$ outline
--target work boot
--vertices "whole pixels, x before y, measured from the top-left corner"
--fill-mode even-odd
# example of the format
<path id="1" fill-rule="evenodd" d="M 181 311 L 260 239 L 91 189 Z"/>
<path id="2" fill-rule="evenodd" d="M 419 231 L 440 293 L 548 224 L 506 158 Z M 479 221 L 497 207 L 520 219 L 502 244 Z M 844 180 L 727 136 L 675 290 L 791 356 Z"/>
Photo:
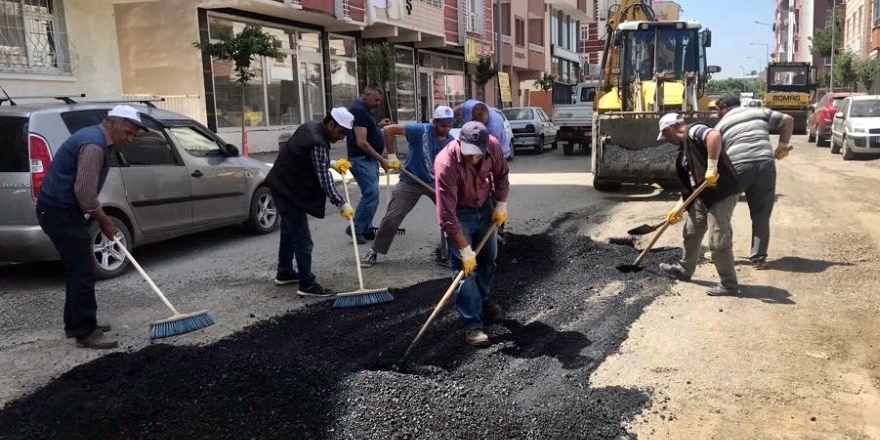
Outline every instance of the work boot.
<path id="1" fill-rule="evenodd" d="M 354 238 L 357 244 L 366 244 L 367 240 L 364 236 L 359 234 L 354 234 Z M 346 227 L 345 232 L 347 235 L 351 237 L 352 235 L 351 227 L 349 226 L 350 227 Z"/>
<path id="2" fill-rule="evenodd" d="M 730 287 L 719 284 L 712 287 L 707 290 L 707 295 L 712 296 L 734 296 L 740 293 L 738 287 Z"/>
<path id="3" fill-rule="evenodd" d="M 377 260 L 377 253 L 371 248 L 366 254 L 360 264 L 361 268 L 368 268 L 375 264 Z"/>
<path id="4" fill-rule="evenodd" d="M 486 347 L 490 345 L 488 335 L 481 329 L 474 329 L 468 331 L 467 336 L 467 342 L 475 347 Z"/>
<path id="5" fill-rule="evenodd" d="M 96 328 L 102 331 L 103 332 L 109 332 L 111 329 L 111 325 L 106 323 L 98 323 Z M 71 330 L 65 330 L 65 337 L 68 338 L 74 338 L 75 336 L 74 332 Z"/>
<path id="6" fill-rule="evenodd" d="M 376 234 L 374 231 L 376 229 L 372 228 L 369 230 L 360 235 L 362 235 L 366 240 L 375 240 Z"/>
<path id="7" fill-rule="evenodd" d="M 496 323 L 504 319 L 504 312 L 500 306 L 494 301 L 490 299 L 488 299 L 483 302 L 482 318 L 484 322 L 489 323 Z"/>
<path id="8" fill-rule="evenodd" d="M 672 278 L 682 281 L 691 281 L 691 276 L 680 264 L 676 263 L 674 264 L 660 263 L 659 268 L 665 273 Z"/>
<path id="9" fill-rule="evenodd" d="M 98 349 L 113 349 L 118 347 L 118 342 L 112 341 L 104 340 L 104 334 L 102 330 L 96 328 L 90 335 L 85 338 L 76 338 L 76 347 Z"/>
<path id="10" fill-rule="evenodd" d="M 327 297 L 334 296 L 335 292 L 328 288 L 322 286 L 315 281 L 312 285 L 308 286 L 302 286 L 300 285 L 297 291 L 298 295 L 303 297 L 307 296 L 316 297 Z"/>
<path id="11" fill-rule="evenodd" d="M 294 283 L 298 283 L 299 280 L 298 273 L 294 271 L 295 272 L 285 273 L 278 272 L 274 280 L 274 284 L 277 286 L 281 286 Z"/>
<path id="12" fill-rule="evenodd" d="M 760 258 L 750 258 L 749 262 L 750 266 L 751 264 L 755 269 L 760 270 L 766 269 L 767 261 L 766 263 L 766 258 L 762 257 L 758 257 Z"/>

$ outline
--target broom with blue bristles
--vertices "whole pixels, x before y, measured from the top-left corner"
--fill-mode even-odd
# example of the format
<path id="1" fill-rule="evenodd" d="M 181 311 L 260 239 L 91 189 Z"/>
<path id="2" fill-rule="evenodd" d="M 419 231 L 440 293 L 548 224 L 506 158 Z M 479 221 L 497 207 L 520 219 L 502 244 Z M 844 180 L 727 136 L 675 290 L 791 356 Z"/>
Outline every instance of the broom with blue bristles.
<path id="1" fill-rule="evenodd" d="M 160 290 L 117 237 L 114 237 L 115 244 L 122 250 L 125 255 L 167 307 L 172 311 L 173 315 L 166 319 L 155 321 L 149 323 L 150 328 L 149 335 L 150 339 L 156 339 L 179 335 L 208 327 L 214 324 L 213 318 L 205 311 L 183 314 L 177 311 L 177 310 Z"/>
<path id="2" fill-rule="evenodd" d="M 352 242 L 354 251 L 355 265 L 357 272 L 359 283 L 359 289 L 354 291 L 337 294 L 333 306 L 335 308 L 340 308 L 364 306 L 383 303 L 392 301 L 395 299 L 387 288 L 373 289 L 366 289 L 364 286 L 362 270 L 360 264 L 359 250 L 357 244 L 353 218 L 349 218 L 350 228 L 352 232 Z M 350 203 L 350 197 L 347 183 L 344 178 L 342 184 L 345 194 L 346 202 Z"/>

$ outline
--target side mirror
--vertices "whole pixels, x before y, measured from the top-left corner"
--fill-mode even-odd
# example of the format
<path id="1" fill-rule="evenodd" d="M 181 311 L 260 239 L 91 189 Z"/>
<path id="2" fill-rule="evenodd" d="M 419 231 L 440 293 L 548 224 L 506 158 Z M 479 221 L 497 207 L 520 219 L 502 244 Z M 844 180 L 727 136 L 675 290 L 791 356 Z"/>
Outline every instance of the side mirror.
<path id="1" fill-rule="evenodd" d="M 702 34 L 703 46 L 706 48 L 711 47 L 712 40 L 712 36 L 711 31 L 707 29 Z"/>
<path id="2" fill-rule="evenodd" d="M 226 144 L 225 148 L 226 150 L 227 156 L 232 157 L 238 157 L 240 154 L 238 147 L 232 144 Z"/>
<path id="3" fill-rule="evenodd" d="M 707 72 L 711 74 L 718 73 L 722 70 L 720 66 L 714 65 L 711 65 L 707 66 Z"/>
<path id="4" fill-rule="evenodd" d="M 844 115 L 842 111 L 838 111 L 835 115 L 834 118 L 837 119 L 843 119 L 844 117 Z"/>
<path id="5" fill-rule="evenodd" d="M 815 106 L 814 104 L 810 104 L 808 107 L 809 110 L 811 111 L 815 111 Z"/>

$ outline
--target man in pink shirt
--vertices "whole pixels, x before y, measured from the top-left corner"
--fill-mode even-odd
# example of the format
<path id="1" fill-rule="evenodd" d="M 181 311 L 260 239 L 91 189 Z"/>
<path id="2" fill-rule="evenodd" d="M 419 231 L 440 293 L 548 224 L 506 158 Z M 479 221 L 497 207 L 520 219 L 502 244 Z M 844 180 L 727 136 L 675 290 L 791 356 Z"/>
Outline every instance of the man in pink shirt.
<path id="1" fill-rule="evenodd" d="M 464 271 L 465 277 L 456 290 L 454 299 L 456 307 L 467 329 L 467 341 L 474 346 L 489 346 L 489 338 L 483 330 L 484 307 L 492 290 L 492 283 L 496 266 L 497 242 L 494 231 L 478 256 L 472 249 L 492 227 L 503 224 L 508 219 L 507 200 L 509 191 L 508 168 L 500 145 L 496 139 L 488 134 L 486 126 L 479 122 L 467 122 L 462 128 L 458 140 L 451 141 L 436 157 L 434 167 L 437 214 L 440 227 L 446 233 L 450 269 L 454 277 L 459 270 Z"/>

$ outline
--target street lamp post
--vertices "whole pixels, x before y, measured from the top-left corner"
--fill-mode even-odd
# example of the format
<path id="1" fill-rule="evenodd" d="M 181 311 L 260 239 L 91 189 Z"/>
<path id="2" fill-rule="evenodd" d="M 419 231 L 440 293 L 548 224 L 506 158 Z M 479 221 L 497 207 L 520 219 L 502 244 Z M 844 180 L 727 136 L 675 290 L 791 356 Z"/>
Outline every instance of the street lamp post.
<path id="1" fill-rule="evenodd" d="M 837 28 L 836 17 L 836 10 L 837 0 L 833 0 L 832 12 L 831 29 L 832 34 L 831 37 L 831 49 L 830 62 L 829 85 L 829 92 L 834 92 L 834 55 L 836 50 L 835 43 L 835 37 Z"/>
<path id="2" fill-rule="evenodd" d="M 760 43 L 750 42 L 750 45 L 763 46 L 765 47 L 765 65 L 769 64 L 769 45 L 765 43 Z"/>
<path id="3" fill-rule="evenodd" d="M 757 21 L 753 21 L 754 24 L 763 25 L 761 26 L 766 26 L 771 29 L 771 33 L 774 29 L 774 25 L 756 20 Z M 767 53 L 768 63 L 769 65 L 769 57 L 770 59 L 769 52 L 769 45 L 765 45 L 767 46 L 766 51 Z M 753 43 L 751 44 L 755 44 L 757 43 Z M 776 58 L 776 56 L 773 57 Z"/>

